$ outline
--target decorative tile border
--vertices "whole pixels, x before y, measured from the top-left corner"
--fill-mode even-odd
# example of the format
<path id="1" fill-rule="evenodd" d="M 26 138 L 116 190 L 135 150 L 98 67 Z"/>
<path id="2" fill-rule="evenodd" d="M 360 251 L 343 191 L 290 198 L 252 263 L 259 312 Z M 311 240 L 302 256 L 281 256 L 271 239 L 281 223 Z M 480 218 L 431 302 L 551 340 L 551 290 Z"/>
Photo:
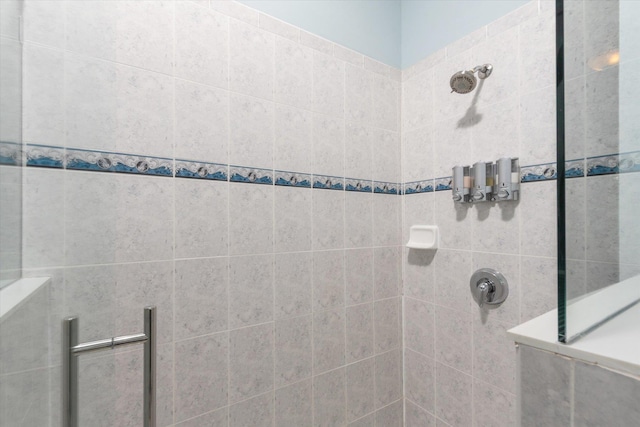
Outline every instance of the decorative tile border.
<path id="1" fill-rule="evenodd" d="M 26 165 L 29 166 L 55 168 L 64 168 L 66 158 L 65 153 L 65 149 L 61 147 L 49 146 L 33 144 L 28 144 L 25 149 L 26 159 Z"/>
<path id="2" fill-rule="evenodd" d="M 228 166 L 223 164 L 198 162 L 186 160 L 176 160 L 175 165 L 175 177 L 213 180 L 228 181 Z"/>
<path id="3" fill-rule="evenodd" d="M 28 144 L 24 145 L 0 140 L 0 164 L 17 166 L 22 164 L 24 157 L 26 166 L 88 171 L 141 174 L 157 176 L 200 179 L 307 188 L 360 192 L 368 192 L 391 195 L 413 194 L 451 190 L 451 176 L 403 183 L 388 182 L 286 171 L 247 167 L 180 159 L 173 160 L 168 158 L 80 149 L 66 149 L 62 147 L 36 144 Z M 565 177 L 570 178 L 636 172 L 640 172 L 640 151 L 636 151 L 567 161 L 565 165 Z M 553 180 L 557 179 L 556 162 L 521 167 L 521 183 Z"/>
<path id="4" fill-rule="evenodd" d="M 434 181 L 435 189 L 435 191 L 445 191 L 449 190 L 449 192 L 452 188 L 452 177 L 444 177 L 440 178 L 436 178 Z"/>
<path id="5" fill-rule="evenodd" d="M 313 188 L 325 189 L 340 190 L 344 190 L 344 178 L 332 176 L 318 175 L 313 175 Z"/>
<path id="6" fill-rule="evenodd" d="M 152 157 L 118 153 L 100 152 L 88 150 L 67 150 L 66 157 L 66 169 L 76 170 L 127 173 L 151 175 L 173 177 L 173 160 L 166 158 Z"/>
<path id="7" fill-rule="evenodd" d="M 275 171 L 275 185 L 283 186 L 287 186 L 307 188 L 311 188 L 311 175 L 307 174 L 287 171 Z"/>
<path id="8" fill-rule="evenodd" d="M 345 178 L 345 191 L 365 192 L 372 193 L 372 180 L 362 180 L 350 178 Z"/>
<path id="9" fill-rule="evenodd" d="M 0 165 L 5 165 L 18 166 L 22 164 L 22 149 L 20 144 L 9 142 L 0 141 Z"/>
<path id="10" fill-rule="evenodd" d="M 383 194 L 398 195 L 402 194 L 402 184 L 390 182 L 374 181 L 373 184 L 373 192 L 379 194 Z"/>
<path id="11" fill-rule="evenodd" d="M 425 193 L 434 191 L 434 187 L 433 180 L 425 180 L 419 181 L 409 182 L 404 184 L 403 194 L 414 194 Z"/>
<path id="12" fill-rule="evenodd" d="M 272 170 L 257 168 L 249 168 L 238 166 L 230 166 L 229 179 L 232 182 L 237 182 L 273 185 L 273 172 Z"/>
<path id="13" fill-rule="evenodd" d="M 612 174 L 635 172 L 640 172 L 640 152 L 623 153 L 604 156 L 593 157 L 587 158 L 587 176 L 594 176 Z"/>
<path id="14" fill-rule="evenodd" d="M 521 168 L 521 183 L 529 182 L 551 180 L 557 179 L 557 175 L 556 162 L 552 163 L 537 165 L 526 166 Z"/>

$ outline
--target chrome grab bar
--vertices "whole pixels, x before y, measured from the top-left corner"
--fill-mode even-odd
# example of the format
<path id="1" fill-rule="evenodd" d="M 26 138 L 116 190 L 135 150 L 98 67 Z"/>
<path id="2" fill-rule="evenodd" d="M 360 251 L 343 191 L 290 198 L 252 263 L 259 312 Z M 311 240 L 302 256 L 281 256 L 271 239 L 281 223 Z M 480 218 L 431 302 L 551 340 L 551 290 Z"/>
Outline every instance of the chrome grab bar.
<path id="1" fill-rule="evenodd" d="M 62 381 L 63 391 L 62 395 L 63 405 L 63 427 L 79 427 L 78 420 L 78 356 L 85 353 L 108 349 L 140 343 L 144 343 L 144 380 L 143 427 L 156 427 L 156 395 L 155 391 L 156 365 L 156 337 L 157 327 L 155 307 L 144 307 L 144 333 L 122 336 L 78 344 L 79 317 L 70 317 L 63 320 L 63 377 Z"/>

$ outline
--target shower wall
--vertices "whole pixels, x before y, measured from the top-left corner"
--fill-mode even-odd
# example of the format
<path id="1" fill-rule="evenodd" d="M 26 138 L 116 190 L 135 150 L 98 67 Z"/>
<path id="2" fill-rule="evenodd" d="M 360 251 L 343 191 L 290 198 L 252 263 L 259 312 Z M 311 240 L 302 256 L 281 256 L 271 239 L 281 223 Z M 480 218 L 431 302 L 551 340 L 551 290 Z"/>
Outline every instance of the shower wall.
<path id="1" fill-rule="evenodd" d="M 436 252 L 405 250 L 403 259 L 404 351 L 406 426 L 444 425 L 459 426 L 516 426 L 516 364 L 515 345 L 506 336 L 507 329 L 556 308 L 556 183 L 554 179 L 556 155 L 554 1 L 532 2 L 450 45 L 403 72 L 402 152 L 405 193 L 403 197 L 403 224 L 404 240 L 410 226 L 416 224 L 437 224 L 440 229 L 440 247 Z M 453 165 L 471 165 L 477 161 L 494 161 L 503 156 L 519 157 L 525 182 L 521 186 L 521 200 L 516 202 L 463 205 L 452 202 L 449 179 Z M 474 303 L 469 288 L 469 280 L 474 270 L 484 267 L 499 269 L 508 280 L 510 293 L 505 303 L 495 310 L 482 310 Z M 493 63 L 494 73 L 467 96 L 450 93 L 449 80 L 453 73 L 484 63 Z"/>
<path id="2" fill-rule="evenodd" d="M 81 342 L 142 331 L 142 307 L 152 304 L 158 306 L 158 425 L 273 425 L 402 425 L 400 124 L 400 71 L 232 2 L 150 2 L 27 1 L 25 22 L 24 138 L 28 157 L 25 173 L 24 262 L 25 276 L 51 275 L 50 353 L 43 364 L 51 379 L 51 426 L 59 426 L 60 318 L 79 315 Z M 138 425 L 142 415 L 141 350 L 125 350 L 82 357 L 80 369 L 80 425 Z"/>

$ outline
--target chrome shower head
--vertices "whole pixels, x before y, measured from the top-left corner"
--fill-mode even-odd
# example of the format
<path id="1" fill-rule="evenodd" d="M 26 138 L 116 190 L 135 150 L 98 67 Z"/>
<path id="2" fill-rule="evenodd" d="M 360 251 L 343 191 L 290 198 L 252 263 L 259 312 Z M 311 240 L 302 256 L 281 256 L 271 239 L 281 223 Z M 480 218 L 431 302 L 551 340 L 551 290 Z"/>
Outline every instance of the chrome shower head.
<path id="1" fill-rule="evenodd" d="M 490 76 L 493 68 L 491 64 L 484 64 L 484 65 L 476 67 L 472 70 L 459 71 L 452 76 L 450 80 L 450 86 L 453 92 L 464 94 L 468 93 L 474 90 L 477 84 L 477 80 L 474 74 L 477 72 L 480 79 L 485 79 Z"/>

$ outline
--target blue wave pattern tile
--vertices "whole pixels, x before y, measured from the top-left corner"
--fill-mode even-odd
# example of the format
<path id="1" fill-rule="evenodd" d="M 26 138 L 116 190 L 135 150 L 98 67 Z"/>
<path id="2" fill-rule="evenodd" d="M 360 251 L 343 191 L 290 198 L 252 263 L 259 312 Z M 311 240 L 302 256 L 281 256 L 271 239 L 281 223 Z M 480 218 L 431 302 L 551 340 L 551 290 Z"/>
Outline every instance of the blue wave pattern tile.
<path id="1" fill-rule="evenodd" d="M 351 178 L 346 178 L 345 181 L 345 191 L 368 192 L 372 192 L 372 180 L 363 180 Z"/>
<path id="2" fill-rule="evenodd" d="M 67 155 L 66 168 L 72 170 L 95 171 L 125 173 L 152 175 L 169 177 L 173 177 L 173 160 L 168 158 L 152 157 L 128 154 L 73 149 L 67 151 Z"/>
<path id="3" fill-rule="evenodd" d="M 402 185 L 399 183 L 388 182 L 374 181 L 373 184 L 373 192 L 379 194 L 385 194 L 398 195 L 402 194 Z"/>
<path id="4" fill-rule="evenodd" d="M 324 189 L 340 190 L 344 190 L 344 179 L 340 177 L 320 175 L 313 175 L 313 188 Z"/>
<path id="5" fill-rule="evenodd" d="M 49 146 L 34 144 L 28 144 L 26 147 L 26 156 L 27 166 L 37 167 L 60 168 L 65 168 L 65 149 L 61 147 Z"/>
<path id="6" fill-rule="evenodd" d="M 20 144 L 9 142 L 0 141 L 0 165 L 7 165 L 18 166 L 22 164 L 22 149 Z"/>
<path id="7" fill-rule="evenodd" d="M 565 161 L 565 177 L 568 178 L 584 177 L 584 160 L 581 159 L 577 160 Z"/>
<path id="8" fill-rule="evenodd" d="M 288 186 L 306 188 L 311 188 L 311 175 L 309 174 L 285 171 L 275 171 L 275 185 L 282 186 Z"/>
<path id="9" fill-rule="evenodd" d="M 435 187 L 435 191 L 444 191 L 451 190 L 452 188 L 452 178 L 450 177 L 444 177 L 440 178 L 436 178 L 434 181 Z"/>
<path id="10" fill-rule="evenodd" d="M 550 180 L 557 179 L 557 174 L 556 163 L 549 163 L 546 164 L 527 166 L 521 168 L 521 182 L 530 182 Z"/>
<path id="11" fill-rule="evenodd" d="M 228 177 L 228 167 L 226 164 L 208 163 L 185 160 L 176 160 L 175 169 L 175 177 L 190 178 L 214 180 L 227 181 Z"/>
<path id="12" fill-rule="evenodd" d="M 416 194 L 430 192 L 434 192 L 434 187 L 433 180 L 424 180 L 422 181 L 416 181 L 412 182 L 404 183 L 404 189 L 403 194 L 409 195 L 410 194 Z"/>
<path id="13" fill-rule="evenodd" d="M 238 166 L 230 166 L 230 170 L 229 174 L 231 182 L 238 182 L 260 184 L 273 185 L 273 172 L 272 170 L 257 168 L 249 168 Z"/>

